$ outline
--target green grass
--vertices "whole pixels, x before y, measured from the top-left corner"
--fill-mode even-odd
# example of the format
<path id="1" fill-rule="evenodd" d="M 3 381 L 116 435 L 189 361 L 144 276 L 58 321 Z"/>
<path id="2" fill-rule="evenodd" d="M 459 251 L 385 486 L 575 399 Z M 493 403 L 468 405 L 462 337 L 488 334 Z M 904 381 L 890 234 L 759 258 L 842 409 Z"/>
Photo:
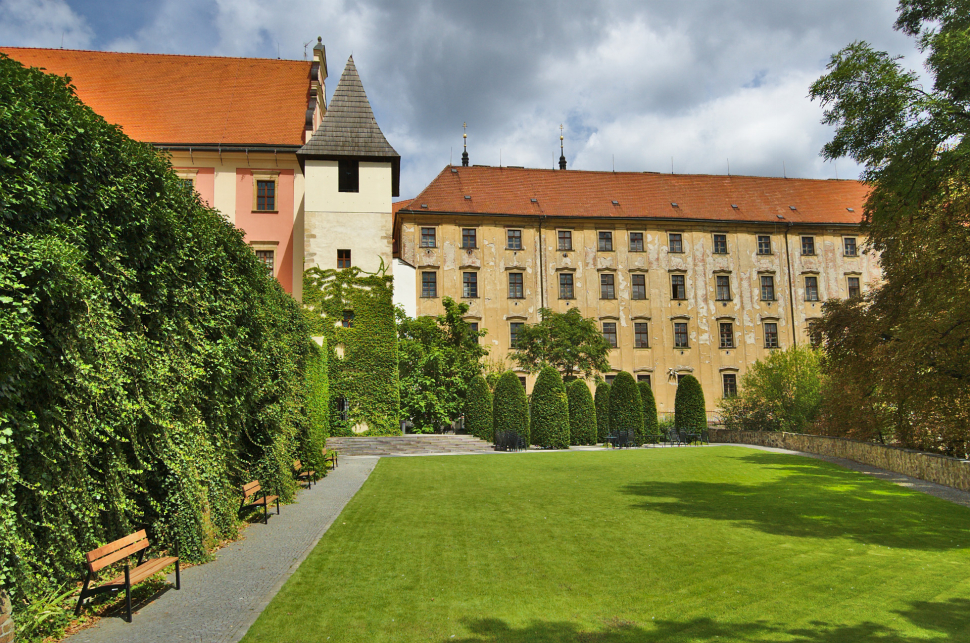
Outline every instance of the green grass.
<path id="1" fill-rule="evenodd" d="M 970 641 L 970 510 L 820 461 L 735 447 L 382 459 L 368 481 L 247 634 L 243 642 L 400 641 L 526 643 L 572 641 L 611 643 L 697 641 L 796 641 L 804 643 Z"/>

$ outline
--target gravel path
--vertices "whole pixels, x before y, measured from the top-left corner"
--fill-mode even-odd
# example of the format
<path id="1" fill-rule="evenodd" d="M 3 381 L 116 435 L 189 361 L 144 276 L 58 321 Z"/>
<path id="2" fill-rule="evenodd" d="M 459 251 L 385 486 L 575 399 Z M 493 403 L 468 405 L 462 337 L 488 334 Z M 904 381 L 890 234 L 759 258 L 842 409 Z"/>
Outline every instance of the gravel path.
<path id="1" fill-rule="evenodd" d="M 67 639 L 70 643 L 157 643 L 177 641 L 196 643 L 234 643 L 240 640 L 258 616 L 327 530 L 348 502 L 361 487 L 377 463 L 378 457 L 341 458 L 339 466 L 310 490 L 299 491 L 296 504 L 282 506 L 280 515 L 272 515 L 267 526 L 257 522 L 246 528 L 243 538 L 218 551 L 214 561 L 184 570 L 181 574 L 181 590 L 169 589 L 136 611 L 130 625 L 119 616 L 102 619 L 98 624 Z M 168 579 L 174 583 L 174 573 Z"/>

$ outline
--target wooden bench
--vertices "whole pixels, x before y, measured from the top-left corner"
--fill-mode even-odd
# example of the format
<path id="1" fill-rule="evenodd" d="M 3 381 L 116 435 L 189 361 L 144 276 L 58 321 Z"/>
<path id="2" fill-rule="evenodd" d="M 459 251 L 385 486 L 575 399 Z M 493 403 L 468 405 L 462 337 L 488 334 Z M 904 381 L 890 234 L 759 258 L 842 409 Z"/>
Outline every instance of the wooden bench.
<path id="1" fill-rule="evenodd" d="M 124 590 L 126 594 L 126 605 L 127 621 L 132 623 L 131 588 L 149 578 L 174 563 L 176 580 L 175 589 L 180 589 L 180 573 L 177 541 L 174 557 L 170 556 L 144 560 L 144 555 L 150 545 L 145 529 L 88 552 L 85 557 L 87 572 L 75 611 L 76 616 L 80 614 L 85 599 L 97 594 Z M 136 553 L 139 555 L 134 569 L 130 568 L 129 562 L 125 560 L 124 572 L 97 587 L 90 588 L 92 581 L 96 580 L 98 571 L 110 565 Z"/>
<path id="2" fill-rule="evenodd" d="M 338 455 L 336 451 L 332 451 L 325 448 L 323 450 L 323 454 L 325 461 L 330 463 L 332 468 L 336 468 L 338 464 Z"/>
<path id="3" fill-rule="evenodd" d="M 243 485 L 242 490 L 243 497 L 239 512 L 240 514 L 254 507 L 262 507 L 264 515 L 264 524 L 268 524 L 268 508 L 269 504 L 275 502 L 278 516 L 280 512 L 279 503 L 279 498 L 275 495 L 268 497 L 258 481 L 253 481 Z M 253 503 L 246 503 L 252 497 Z"/>
<path id="4" fill-rule="evenodd" d="M 297 481 L 306 481 L 308 490 L 311 487 L 314 481 L 315 473 L 312 469 L 304 469 L 301 460 L 294 460 L 293 466 L 295 473 L 295 477 Z"/>

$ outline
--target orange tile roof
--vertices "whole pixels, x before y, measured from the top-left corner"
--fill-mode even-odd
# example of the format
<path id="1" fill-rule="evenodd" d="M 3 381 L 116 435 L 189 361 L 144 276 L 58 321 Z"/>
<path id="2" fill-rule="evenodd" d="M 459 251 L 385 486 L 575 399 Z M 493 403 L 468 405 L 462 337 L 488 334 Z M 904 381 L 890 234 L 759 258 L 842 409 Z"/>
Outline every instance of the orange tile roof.
<path id="1" fill-rule="evenodd" d="M 747 176 L 691 175 L 619 172 L 447 166 L 403 211 L 418 213 L 431 212 L 559 217 L 644 218 L 691 220 L 725 220 L 772 223 L 859 224 L 869 189 L 859 181 L 772 178 Z"/>
<path id="2" fill-rule="evenodd" d="M 308 98 L 310 62 L 264 59 L 123 53 L 52 49 L 0 47 L 1 52 L 27 66 L 42 68 L 53 74 L 70 76 L 80 99 L 109 122 L 120 125 L 126 134 L 137 140 L 161 144 L 284 145 L 302 145 Z"/>
<path id="3" fill-rule="evenodd" d="M 400 210 L 407 207 L 412 203 L 413 199 L 407 199 L 405 200 L 399 201 L 392 203 L 392 213 L 395 214 Z"/>

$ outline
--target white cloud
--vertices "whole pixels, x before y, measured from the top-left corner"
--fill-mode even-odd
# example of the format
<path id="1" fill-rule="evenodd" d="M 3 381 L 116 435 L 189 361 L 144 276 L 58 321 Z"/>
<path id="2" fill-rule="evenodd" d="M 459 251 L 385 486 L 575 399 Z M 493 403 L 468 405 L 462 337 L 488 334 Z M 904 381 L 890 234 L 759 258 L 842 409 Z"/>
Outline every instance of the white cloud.
<path id="1" fill-rule="evenodd" d="M 7 46 L 36 47 L 55 48 L 59 47 L 81 49 L 90 47 L 94 34 L 83 17 L 74 12 L 64 0 L 0 0 L 0 43 Z"/>

